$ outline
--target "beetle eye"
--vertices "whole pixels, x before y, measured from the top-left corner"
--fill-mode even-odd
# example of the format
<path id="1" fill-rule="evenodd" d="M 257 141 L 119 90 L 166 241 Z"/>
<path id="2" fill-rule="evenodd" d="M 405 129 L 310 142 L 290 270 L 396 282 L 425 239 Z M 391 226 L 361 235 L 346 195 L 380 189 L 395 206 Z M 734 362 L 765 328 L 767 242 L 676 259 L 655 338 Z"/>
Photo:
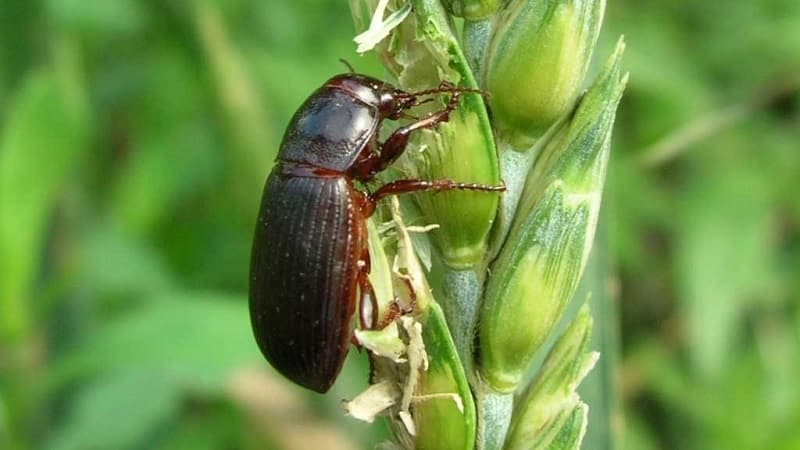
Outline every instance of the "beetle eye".
<path id="1" fill-rule="evenodd" d="M 398 109 L 399 104 L 399 99 L 395 96 L 393 92 L 389 91 L 384 91 L 380 93 L 380 100 L 379 108 L 381 115 L 385 117 L 392 118 L 392 117 Z"/>
<path id="2" fill-rule="evenodd" d="M 410 108 L 414 106 L 416 102 L 414 97 L 398 97 L 394 94 L 391 98 L 391 104 L 387 105 L 389 108 L 386 113 L 386 117 L 392 120 L 396 120 L 402 117 L 406 117 L 405 110 Z"/>

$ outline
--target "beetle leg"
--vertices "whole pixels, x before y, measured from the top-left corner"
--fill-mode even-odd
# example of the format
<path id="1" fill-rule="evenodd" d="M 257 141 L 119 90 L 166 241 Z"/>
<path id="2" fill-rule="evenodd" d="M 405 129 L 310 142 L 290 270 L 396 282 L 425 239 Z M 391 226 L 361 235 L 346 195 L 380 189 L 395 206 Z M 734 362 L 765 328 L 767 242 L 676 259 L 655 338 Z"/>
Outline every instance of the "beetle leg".
<path id="1" fill-rule="evenodd" d="M 409 278 L 403 276 L 396 278 L 405 283 L 407 292 L 409 299 L 409 304 L 405 307 L 401 306 L 400 298 L 396 296 L 391 304 L 390 309 L 377 325 L 376 329 L 382 329 L 389 325 L 399 316 L 409 314 L 413 312 L 416 306 L 416 294 L 413 288 L 413 286 Z"/>
<path id="2" fill-rule="evenodd" d="M 405 308 L 401 305 L 399 297 L 395 297 L 389 308 L 389 310 L 383 318 L 378 319 L 379 309 L 373 288 L 367 277 L 369 271 L 363 271 L 359 273 L 358 282 L 361 293 L 359 316 L 360 324 L 362 329 L 381 330 L 385 328 L 393 322 L 398 316 L 411 313 L 414 309 L 416 305 L 416 296 L 411 283 L 407 278 L 401 278 L 406 283 L 409 297 L 409 305 Z"/>
<path id="3" fill-rule="evenodd" d="M 363 276 L 359 275 L 359 285 L 361 292 L 361 303 L 359 313 L 360 324 L 362 329 L 373 330 L 382 330 L 392 323 L 399 315 L 407 313 L 406 309 L 402 308 L 398 298 L 395 298 L 391 304 L 389 310 L 383 318 L 378 319 L 379 309 L 372 285 L 368 280 L 364 272 Z M 411 307 L 415 304 L 415 299 L 412 295 Z"/>
<path id="4" fill-rule="evenodd" d="M 413 92 L 406 94 L 412 97 L 417 97 L 447 92 L 472 93 L 479 94 L 488 99 L 490 95 L 489 92 L 480 89 L 459 87 L 444 79 L 437 88 Z M 415 106 L 424 102 L 416 102 Z"/>
<path id="5" fill-rule="evenodd" d="M 411 123 L 396 130 L 388 137 L 381 147 L 380 158 L 373 172 L 380 172 L 387 168 L 405 149 L 409 140 L 410 134 L 417 130 L 424 129 L 434 128 L 440 123 L 448 121 L 450 113 L 456 108 L 460 97 L 460 92 L 453 92 L 449 102 L 442 110 L 435 112 L 424 118 Z"/>
<path id="6" fill-rule="evenodd" d="M 358 262 L 357 284 L 359 288 L 359 321 L 361 329 L 372 329 L 378 320 L 378 305 L 374 290 L 368 278 L 371 268 L 371 263 L 367 241 L 368 238 L 365 226 L 362 230 L 363 235 L 362 240 L 363 244 Z M 368 197 L 364 196 L 359 198 L 359 203 L 367 202 L 359 207 L 363 208 L 371 206 L 374 211 L 374 205 L 370 202 Z"/>
<path id="7" fill-rule="evenodd" d="M 413 285 L 409 276 L 401 276 L 396 278 L 401 281 L 405 284 L 407 292 L 409 299 L 409 304 L 405 307 L 401 307 L 397 298 L 395 298 L 396 303 L 397 302 L 400 309 L 400 314 L 404 314 L 403 315 L 412 313 L 416 307 L 417 302 L 416 293 L 413 287 Z"/>
<path id="8" fill-rule="evenodd" d="M 396 297 L 390 306 L 390 308 L 385 317 L 380 320 L 375 328 L 375 329 L 380 330 L 384 329 L 394 321 L 403 312 L 400 306 L 397 298 Z"/>
<path id="9" fill-rule="evenodd" d="M 423 180 L 405 179 L 391 182 L 384 185 L 369 195 L 373 202 L 377 202 L 386 196 L 425 191 L 467 190 L 497 192 L 505 191 L 505 185 L 494 186 L 484 184 L 456 182 L 448 179 L 430 180 Z"/>
<path id="10" fill-rule="evenodd" d="M 411 311 L 403 308 L 402 309 L 398 297 L 393 300 L 386 315 L 378 320 L 379 308 L 373 289 L 364 272 L 363 277 L 359 275 L 359 286 L 361 290 L 361 304 L 359 312 L 360 325 L 362 329 L 375 330 L 382 330 L 392 323 L 399 315 L 407 313 Z M 412 292 L 412 298 L 410 306 L 412 311 L 416 300 Z"/>
<path id="11" fill-rule="evenodd" d="M 359 316 L 360 324 L 361 328 L 367 330 L 374 329 L 374 325 L 378 322 L 378 313 L 379 309 L 373 288 L 367 277 L 368 272 L 363 271 L 359 273 L 358 279 L 358 283 L 360 291 Z"/>

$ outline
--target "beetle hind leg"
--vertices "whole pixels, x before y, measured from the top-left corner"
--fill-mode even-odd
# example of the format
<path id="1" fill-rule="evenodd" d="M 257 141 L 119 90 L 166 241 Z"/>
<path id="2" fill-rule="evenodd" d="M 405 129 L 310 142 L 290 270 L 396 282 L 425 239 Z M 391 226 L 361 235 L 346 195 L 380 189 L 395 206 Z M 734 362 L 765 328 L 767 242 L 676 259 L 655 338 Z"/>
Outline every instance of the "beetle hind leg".
<path id="1" fill-rule="evenodd" d="M 400 304 L 399 297 L 396 296 L 394 301 L 398 305 L 400 315 L 405 315 L 413 313 L 417 305 L 417 301 L 416 292 L 411 281 L 410 276 L 406 275 L 407 276 L 401 276 L 396 279 L 400 281 L 405 285 L 406 293 L 408 297 L 408 304 L 404 306 Z"/>
<path id="2" fill-rule="evenodd" d="M 405 308 L 401 307 L 399 300 L 396 296 L 389 307 L 389 309 L 383 317 L 380 317 L 380 310 L 374 290 L 367 277 L 367 272 L 362 272 L 359 276 L 358 282 L 360 291 L 359 318 L 361 328 L 367 330 L 382 330 L 392 323 L 396 318 L 402 314 L 407 313 Z"/>
<path id="3" fill-rule="evenodd" d="M 368 271 L 361 271 L 358 276 L 359 296 L 359 316 L 360 328 L 370 330 L 375 329 L 375 325 L 378 321 L 379 308 L 373 287 L 368 279 Z"/>
<path id="4" fill-rule="evenodd" d="M 398 298 L 395 298 L 391 304 L 389 310 L 385 316 L 379 321 L 375 329 L 380 330 L 384 329 L 394 321 L 398 317 L 403 313 L 403 311 L 399 304 Z"/>
<path id="5" fill-rule="evenodd" d="M 380 313 L 380 309 L 375 294 L 374 289 L 368 279 L 368 272 L 362 270 L 358 277 L 358 283 L 360 291 L 359 316 L 360 325 L 362 329 L 371 330 L 381 330 L 387 327 L 399 316 L 409 314 L 413 312 L 416 306 L 416 295 L 410 281 L 405 278 L 400 278 L 407 286 L 409 301 L 407 306 L 402 305 L 399 297 L 395 296 L 387 311 L 383 317 L 379 317 Z"/>
<path id="6" fill-rule="evenodd" d="M 410 314 L 415 310 L 417 301 L 415 292 L 412 284 L 410 280 L 403 276 L 401 276 L 396 279 L 405 284 L 405 289 L 407 290 L 408 304 L 404 306 L 401 303 L 400 297 L 395 296 L 389 310 L 378 324 L 377 329 L 383 329 L 394 321 L 397 317 Z"/>

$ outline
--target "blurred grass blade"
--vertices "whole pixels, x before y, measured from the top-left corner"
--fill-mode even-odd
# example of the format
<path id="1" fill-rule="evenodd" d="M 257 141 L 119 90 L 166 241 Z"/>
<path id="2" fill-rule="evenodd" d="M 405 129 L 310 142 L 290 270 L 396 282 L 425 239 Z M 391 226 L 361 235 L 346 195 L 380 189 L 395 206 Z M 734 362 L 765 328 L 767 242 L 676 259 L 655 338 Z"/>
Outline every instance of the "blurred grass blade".
<path id="1" fill-rule="evenodd" d="M 98 39 L 109 39 L 121 36 L 133 36 L 144 28 L 148 18 L 143 3 L 132 0 L 116 0 L 108 2 L 88 2 L 80 0 L 48 0 L 43 2 L 48 10 L 49 18 L 59 27 Z"/>
<path id="2" fill-rule="evenodd" d="M 189 292 L 178 294 L 160 294 L 143 301 L 143 305 L 114 320 L 104 323 L 96 332 L 74 345 L 53 364 L 47 374 L 46 388 L 50 395 L 84 381 L 65 415 L 65 420 L 60 420 L 47 440 L 47 450 L 78 450 L 92 448 L 131 448 L 148 447 L 153 435 L 167 429 L 182 409 L 184 400 L 192 394 L 223 396 L 235 369 L 245 366 L 256 366 L 261 362 L 257 351 L 253 352 L 251 331 L 247 326 L 247 303 L 239 296 Z"/>
<path id="3" fill-rule="evenodd" d="M 10 429 L 7 421 L 7 417 L 6 406 L 3 397 L 2 392 L 0 392 L 0 448 L 11 448 L 11 442 L 12 438 Z"/>
<path id="4" fill-rule="evenodd" d="M 77 241 L 77 246 L 72 258 L 74 271 L 70 272 L 70 282 L 82 287 L 83 291 L 93 298 L 100 299 L 119 298 L 141 299 L 174 288 L 174 274 L 152 243 L 132 238 L 120 232 L 115 226 L 98 226 L 87 230 Z M 125 270 L 109 270 L 109 267 L 119 267 Z"/>
<path id="5" fill-rule="evenodd" d="M 772 198 L 771 185 L 762 181 L 763 176 L 753 171 L 751 162 L 737 162 L 733 160 L 718 163 L 716 170 L 704 177 L 687 184 L 681 193 L 683 215 L 677 218 L 675 259 L 677 263 L 675 274 L 680 311 L 685 313 L 689 360 L 695 373 L 705 380 L 716 380 L 725 373 L 725 369 L 736 354 L 732 350 L 743 332 L 743 322 L 750 321 L 750 311 L 757 306 L 759 296 L 771 291 L 774 277 L 770 267 L 778 257 L 779 250 L 773 247 L 775 220 L 770 211 Z"/>
<path id="6" fill-rule="evenodd" d="M 140 69 L 147 74 L 131 74 L 132 79 L 120 83 L 134 85 L 139 103 L 133 111 L 102 118 L 113 123 L 128 120 L 132 122 L 130 130 L 122 129 L 124 139 L 115 146 L 116 161 L 120 166 L 109 181 L 109 195 L 105 199 L 105 213 L 121 230 L 139 238 L 151 236 L 175 219 L 175 214 L 192 200 L 191 195 L 198 192 L 210 192 L 230 191 L 222 176 L 229 169 L 222 145 L 224 140 L 219 136 L 220 128 L 212 124 L 220 121 L 208 110 L 215 110 L 213 92 L 209 87 L 208 74 L 198 73 L 198 61 L 184 57 L 179 49 L 169 49 Z M 145 77 L 144 81 L 138 81 L 137 76 Z M 139 88 L 137 81 L 145 84 Z"/>
<path id="7" fill-rule="evenodd" d="M 261 362 L 258 353 L 253 351 L 251 330 L 242 324 L 247 324 L 247 307 L 243 297 L 208 293 L 185 292 L 158 294 L 133 311 L 114 321 L 108 322 L 86 339 L 76 345 L 59 360 L 48 374 L 50 386 L 58 388 L 87 374 L 113 372 L 149 368 L 155 371 L 168 371 L 179 372 L 194 385 L 220 390 L 232 368 Z"/>
<path id="8" fill-rule="evenodd" d="M 0 340 L 18 338 L 25 334 L 31 325 L 31 284 L 39 268 L 47 233 L 47 226 L 54 207 L 73 171 L 86 153 L 91 125 L 89 112 L 80 78 L 70 60 L 70 50 L 62 46 L 59 61 L 54 69 L 31 73 L 11 106 L 9 116 L 0 138 L 0 268 Z"/>
<path id="9" fill-rule="evenodd" d="M 616 384 L 619 348 L 619 328 L 620 324 L 617 300 L 611 291 L 611 265 L 608 245 L 606 219 L 608 208 L 601 212 L 593 250 L 580 285 L 573 300 L 589 298 L 589 303 L 593 319 L 593 325 L 590 346 L 602 355 L 598 363 L 581 385 L 578 391 L 582 399 L 589 405 L 588 425 L 584 443 L 585 448 L 595 450 L 613 450 L 617 448 L 620 433 L 619 426 L 621 422 L 618 391 Z"/>
<path id="10" fill-rule="evenodd" d="M 181 408 L 180 399 L 184 386 L 180 377 L 171 372 L 154 372 L 148 369 L 132 369 L 121 373 L 104 376 L 82 389 L 73 405 L 73 410 L 63 425 L 50 435 L 48 445 L 43 447 L 47 450 L 76 450 L 94 448 L 99 449 L 147 447 L 148 438 L 171 420 L 176 418 Z"/>
<path id="11" fill-rule="evenodd" d="M 242 204 L 251 206 L 256 204 L 266 168 L 270 167 L 278 149 L 269 144 L 276 141 L 266 132 L 271 128 L 265 125 L 269 119 L 259 100 L 258 92 L 248 73 L 247 65 L 231 41 L 231 37 L 217 5 L 212 1 L 203 0 L 192 3 L 194 23 L 211 70 L 233 143 L 232 154 L 236 174 L 233 178 L 243 197 Z"/>

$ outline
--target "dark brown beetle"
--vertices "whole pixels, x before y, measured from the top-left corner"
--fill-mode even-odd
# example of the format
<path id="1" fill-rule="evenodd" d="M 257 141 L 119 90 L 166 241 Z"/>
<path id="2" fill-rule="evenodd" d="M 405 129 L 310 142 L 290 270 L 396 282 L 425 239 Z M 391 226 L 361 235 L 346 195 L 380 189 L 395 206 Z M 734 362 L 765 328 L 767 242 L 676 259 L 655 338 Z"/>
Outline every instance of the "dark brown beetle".
<path id="1" fill-rule="evenodd" d="M 249 302 L 251 321 L 258 346 L 272 366 L 295 383 L 321 393 L 329 389 L 340 371 L 349 347 L 351 324 L 358 296 L 360 300 L 360 323 L 363 328 L 380 328 L 392 319 L 378 320 L 373 290 L 367 278 L 370 268 L 365 220 L 374 213 L 376 202 L 388 195 L 428 190 L 463 189 L 500 192 L 504 187 L 459 183 L 448 180 L 400 180 L 389 183 L 370 193 L 357 189 L 353 181 L 367 182 L 393 162 L 405 149 L 411 133 L 447 121 L 462 92 L 476 92 L 443 84 L 439 88 L 415 93 L 405 92 L 377 79 L 352 73 L 335 76 L 310 96 L 294 115 L 283 138 L 276 164 L 265 185 L 252 250 Z M 423 102 L 420 97 L 443 92 L 451 93 L 451 99 L 445 108 L 396 130 L 381 144 L 377 141 L 383 120 L 408 117 L 404 111 Z"/>

